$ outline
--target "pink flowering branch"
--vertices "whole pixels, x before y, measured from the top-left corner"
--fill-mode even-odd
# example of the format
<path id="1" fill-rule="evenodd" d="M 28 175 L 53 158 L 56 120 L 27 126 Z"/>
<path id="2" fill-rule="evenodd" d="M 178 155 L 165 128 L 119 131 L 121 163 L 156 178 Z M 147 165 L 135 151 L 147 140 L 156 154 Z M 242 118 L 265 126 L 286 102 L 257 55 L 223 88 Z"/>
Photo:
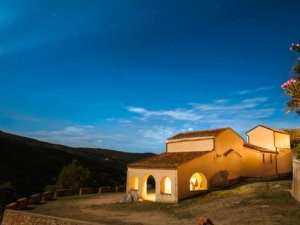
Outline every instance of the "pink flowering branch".
<path id="1" fill-rule="evenodd" d="M 299 58 L 298 56 L 296 65 L 292 67 L 295 77 L 291 79 L 286 82 L 281 86 L 285 93 L 287 95 L 291 97 L 291 100 L 287 102 L 288 111 L 296 111 L 297 114 L 300 115 L 300 56 Z M 298 44 L 292 43 L 290 49 L 291 51 L 295 51 L 296 53 L 300 54 L 300 45 Z"/>

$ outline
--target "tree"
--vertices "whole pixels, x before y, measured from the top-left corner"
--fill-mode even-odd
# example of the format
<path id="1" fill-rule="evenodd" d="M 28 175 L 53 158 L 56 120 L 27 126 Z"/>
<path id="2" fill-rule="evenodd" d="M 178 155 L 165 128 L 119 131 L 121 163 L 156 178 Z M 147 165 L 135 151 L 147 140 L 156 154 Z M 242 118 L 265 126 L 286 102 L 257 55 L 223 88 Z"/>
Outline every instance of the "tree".
<path id="1" fill-rule="evenodd" d="M 78 193 L 79 189 L 82 187 L 86 187 L 92 185 L 93 183 L 91 172 L 88 168 L 83 167 L 77 160 L 73 160 L 70 164 L 64 167 L 63 168 L 60 173 L 56 184 L 56 187 L 61 188 L 68 188 L 73 189 L 74 193 Z"/>
<path id="2" fill-rule="evenodd" d="M 286 82 L 281 86 L 284 90 L 287 95 L 292 99 L 287 102 L 287 104 L 288 112 L 293 111 L 295 111 L 299 116 L 300 114 L 300 57 L 298 57 L 296 64 L 292 67 L 294 75 L 294 77 Z M 299 44 L 292 43 L 290 50 L 295 52 L 298 54 L 300 54 L 300 48 Z"/>
<path id="3" fill-rule="evenodd" d="M 16 197 L 15 191 L 15 187 L 9 182 L 7 182 L 0 185 L 0 213 L 4 211 L 6 205 L 15 201 Z"/>

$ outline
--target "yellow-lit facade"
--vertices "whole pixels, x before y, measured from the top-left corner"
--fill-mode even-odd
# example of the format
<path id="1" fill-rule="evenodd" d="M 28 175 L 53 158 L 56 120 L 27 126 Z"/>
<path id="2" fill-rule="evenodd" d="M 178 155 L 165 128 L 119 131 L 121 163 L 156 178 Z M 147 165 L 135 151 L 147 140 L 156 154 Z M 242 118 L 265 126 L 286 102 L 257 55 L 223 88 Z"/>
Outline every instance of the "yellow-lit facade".
<path id="1" fill-rule="evenodd" d="M 234 180 L 243 177 L 251 177 L 261 179 L 266 179 L 275 178 L 289 174 L 292 170 L 292 155 L 290 147 L 290 138 L 288 134 L 269 127 L 262 126 L 258 126 L 247 132 L 248 142 L 245 143 L 242 137 L 230 128 L 227 128 L 216 134 L 197 137 L 186 137 L 174 139 L 168 139 L 166 143 L 166 153 L 193 152 L 197 151 L 201 152 L 206 151 L 203 155 L 178 164 L 175 168 L 167 168 L 159 165 L 155 168 L 149 168 L 142 166 L 138 167 L 131 164 L 128 165 L 127 178 L 127 190 L 140 195 L 144 200 L 162 202 L 177 202 L 188 197 L 195 195 L 204 190 L 210 190 L 213 177 L 221 171 L 228 171 L 228 180 Z M 153 193 L 147 193 L 147 179 L 151 175 L 155 178 L 156 187 Z"/>

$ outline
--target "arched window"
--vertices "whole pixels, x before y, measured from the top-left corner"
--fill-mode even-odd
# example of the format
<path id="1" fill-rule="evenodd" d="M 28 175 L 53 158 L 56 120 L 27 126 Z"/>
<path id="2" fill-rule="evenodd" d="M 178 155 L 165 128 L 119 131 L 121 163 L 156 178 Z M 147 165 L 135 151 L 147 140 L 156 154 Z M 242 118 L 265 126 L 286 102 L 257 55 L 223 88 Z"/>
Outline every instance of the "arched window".
<path id="1" fill-rule="evenodd" d="M 202 173 L 197 173 L 199 172 L 195 173 L 191 176 L 190 181 L 190 191 L 196 191 L 203 190 L 207 190 L 207 181 L 205 177 Z"/>
<path id="2" fill-rule="evenodd" d="M 130 189 L 134 190 L 138 190 L 138 177 L 136 176 L 132 176 L 130 185 Z"/>
<path id="3" fill-rule="evenodd" d="M 160 186 L 161 190 L 161 193 L 169 194 L 173 193 L 171 191 L 171 180 L 170 178 L 165 176 L 165 177 L 162 178 Z"/>

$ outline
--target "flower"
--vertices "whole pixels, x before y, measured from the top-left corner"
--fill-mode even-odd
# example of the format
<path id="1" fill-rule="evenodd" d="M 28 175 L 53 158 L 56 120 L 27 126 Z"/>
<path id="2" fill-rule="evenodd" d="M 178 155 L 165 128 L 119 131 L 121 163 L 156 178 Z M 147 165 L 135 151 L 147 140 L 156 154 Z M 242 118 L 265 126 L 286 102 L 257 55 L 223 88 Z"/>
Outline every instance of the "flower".
<path id="1" fill-rule="evenodd" d="M 298 56 L 296 65 L 292 67 L 293 73 L 297 76 L 287 81 L 281 85 L 281 87 L 284 91 L 286 95 L 288 95 L 291 99 L 287 104 L 288 110 L 289 112 L 295 110 L 298 115 L 300 116 L 300 56 L 299 58 Z M 289 49 L 292 51 L 294 51 L 299 54 L 300 54 L 300 45 L 295 43 L 292 43 Z"/>

